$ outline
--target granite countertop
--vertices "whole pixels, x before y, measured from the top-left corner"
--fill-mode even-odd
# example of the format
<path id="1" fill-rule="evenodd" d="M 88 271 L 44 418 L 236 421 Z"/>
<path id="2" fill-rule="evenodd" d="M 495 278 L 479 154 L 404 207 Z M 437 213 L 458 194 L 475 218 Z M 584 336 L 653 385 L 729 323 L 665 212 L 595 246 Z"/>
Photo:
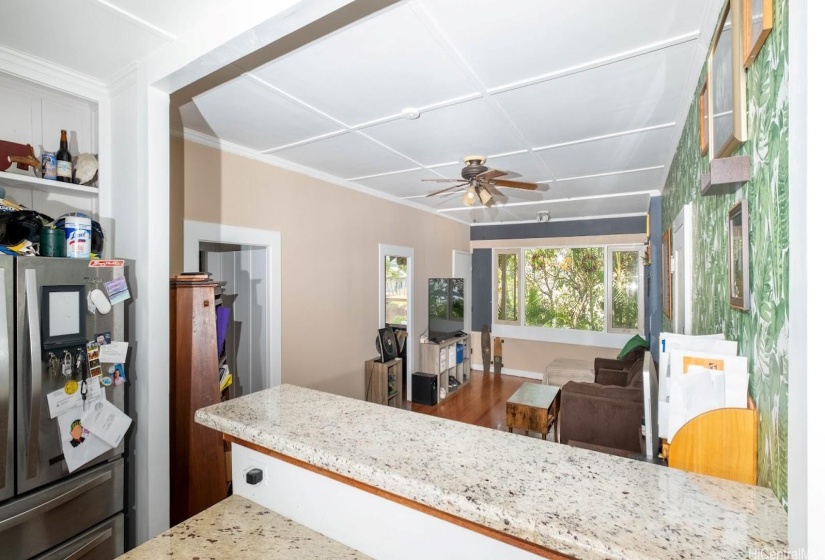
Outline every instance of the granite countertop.
<path id="1" fill-rule="evenodd" d="M 752 558 L 756 554 L 787 550 L 787 513 L 769 488 L 755 487 L 466 424 L 289 385 L 284 385 L 198 410 L 195 422 L 360 482 L 553 550 L 583 559 L 618 558 Z"/>
<path id="2" fill-rule="evenodd" d="M 272 558 L 318 560 L 369 559 L 369 557 L 290 520 L 242 497 L 231 496 L 197 515 L 185 521 L 120 557 L 121 560 L 154 560 L 158 558 L 172 557 L 209 559 L 213 558 L 252 559 Z"/>

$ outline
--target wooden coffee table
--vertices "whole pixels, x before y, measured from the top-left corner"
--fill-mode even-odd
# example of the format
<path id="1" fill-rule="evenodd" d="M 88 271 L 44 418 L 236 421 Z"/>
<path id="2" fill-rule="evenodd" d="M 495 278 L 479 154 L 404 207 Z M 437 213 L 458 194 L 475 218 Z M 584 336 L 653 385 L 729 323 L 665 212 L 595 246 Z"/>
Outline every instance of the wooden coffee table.
<path id="1" fill-rule="evenodd" d="M 560 398 L 560 391 L 559 387 L 529 382 L 525 382 L 506 402 L 506 422 L 509 432 L 513 432 L 514 428 L 535 432 L 542 434 L 542 439 L 546 440 L 551 424 L 554 428 L 554 441 L 558 442 L 558 415 Z"/>

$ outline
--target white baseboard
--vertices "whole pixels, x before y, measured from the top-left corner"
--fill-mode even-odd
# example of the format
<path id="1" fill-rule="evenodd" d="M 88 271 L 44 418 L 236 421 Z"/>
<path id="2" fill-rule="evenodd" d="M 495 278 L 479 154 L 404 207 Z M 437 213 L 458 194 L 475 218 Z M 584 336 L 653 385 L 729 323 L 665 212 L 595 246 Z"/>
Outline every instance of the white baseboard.
<path id="1" fill-rule="evenodd" d="M 502 367 L 500 372 L 503 374 L 521 377 L 538 380 L 543 380 L 543 373 L 533 372 Z M 471 364 L 471 369 L 474 370 L 483 371 L 483 364 Z"/>

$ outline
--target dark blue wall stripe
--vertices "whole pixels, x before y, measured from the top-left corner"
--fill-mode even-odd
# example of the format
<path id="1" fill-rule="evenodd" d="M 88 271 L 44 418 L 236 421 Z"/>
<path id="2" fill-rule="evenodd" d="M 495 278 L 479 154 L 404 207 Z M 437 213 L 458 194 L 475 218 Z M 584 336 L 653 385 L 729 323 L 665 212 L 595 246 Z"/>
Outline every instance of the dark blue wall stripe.
<path id="1" fill-rule="evenodd" d="M 632 216 L 614 218 L 537 223 L 503 224 L 471 227 L 471 240 L 491 240 L 589 236 L 642 233 L 646 233 L 646 216 Z"/>
<path id="2" fill-rule="evenodd" d="M 477 332 L 482 330 L 484 323 L 492 328 L 492 290 L 493 286 L 492 271 L 492 249 L 473 249 L 472 255 L 472 330 Z"/>
<path id="3" fill-rule="evenodd" d="M 661 242 L 662 234 L 662 197 L 652 197 L 650 203 L 650 231 L 651 263 L 648 267 L 648 298 L 645 304 L 645 309 L 647 317 L 646 326 L 647 337 L 654 360 L 659 361 L 659 339 L 662 327 L 662 246 Z"/>

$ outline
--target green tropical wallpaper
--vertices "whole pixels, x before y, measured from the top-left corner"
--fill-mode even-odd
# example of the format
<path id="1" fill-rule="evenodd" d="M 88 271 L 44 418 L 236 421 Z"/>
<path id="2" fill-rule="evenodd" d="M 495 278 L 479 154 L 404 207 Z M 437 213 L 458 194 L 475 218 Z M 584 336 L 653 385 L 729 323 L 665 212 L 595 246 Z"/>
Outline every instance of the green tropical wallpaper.
<path id="1" fill-rule="evenodd" d="M 788 189 L 789 114 L 788 89 L 788 0 L 774 0 L 774 27 L 754 64 L 747 72 L 748 141 L 733 155 L 750 155 L 752 179 L 735 194 L 703 197 L 700 193 L 700 175 L 708 170 L 709 158 L 699 154 L 698 102 L 694 101 L 663 191 L 662 231 L 668 228 L 686 203 L 693 202 L 694 228 L 693 299 L 692 308 L 694 334 L 725 333 L 727 340 L 738 340 L 740 355 L 748 357 L 751 375 L 749 391 L 757 405 L 759 428 L 758 453 L 758 484 L 771 488 L 787 508 L 789 244 L 788 211 L 789 206 Z M 727 211 L 744 196 L 748 200 L 751 304 L 749 312 L 742 312 L 728 305 Z M 663 331 L 671 331 L 671 321 L 663 315 Z M 697 95 L 704 79 L 704 74 L 697 85 Z"/>

